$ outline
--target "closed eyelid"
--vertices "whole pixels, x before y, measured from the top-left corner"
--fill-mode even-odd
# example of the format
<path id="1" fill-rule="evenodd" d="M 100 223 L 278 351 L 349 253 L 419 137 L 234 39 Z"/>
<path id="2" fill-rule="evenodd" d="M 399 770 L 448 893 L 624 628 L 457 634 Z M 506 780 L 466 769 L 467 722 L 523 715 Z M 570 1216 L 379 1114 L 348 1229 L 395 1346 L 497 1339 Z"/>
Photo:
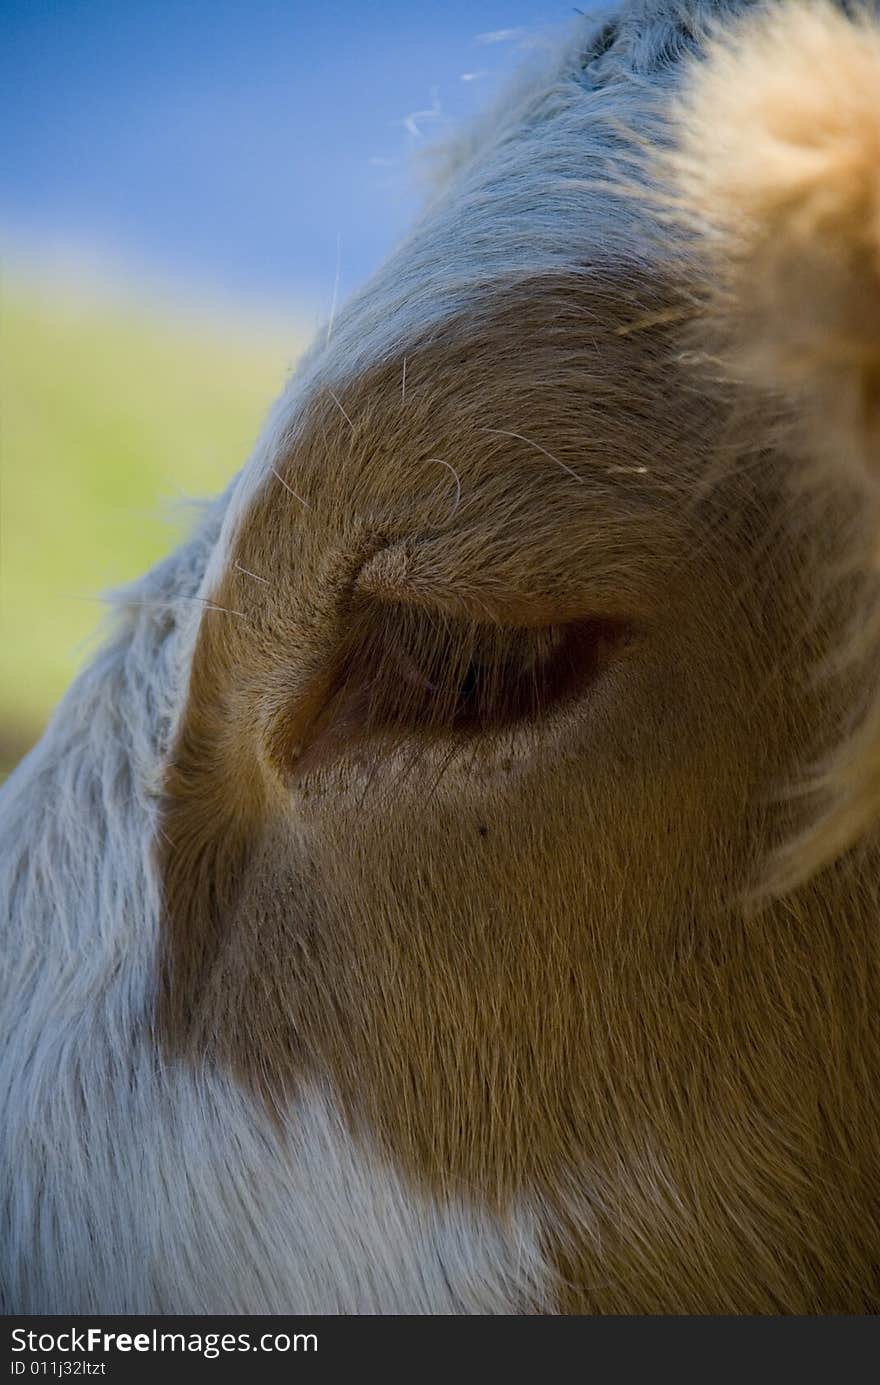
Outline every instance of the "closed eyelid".
<path id="1" fill-rule="evenodd" d="M 451 618 L 410 606 L 366 607 L 307 724 L 302 724 L 294 745 L 279 725 L 276 764 L 298 777 L 375 735 L 405 738 L 414 746 L 450 736 L 469 739 L 540 720 L 556 707 L 581 698 L 631 638 L 631 628 L 620 622 L 589 618 L 551 626 L 509 626 Z"/>
<path id="2" fill-rule="evenodd" d="M 470 544 L 466 539 L 455 547 L 448 540 L 404 541 L 382 548 L 363 563 L 354 580 L 354 593 L 380 603 L 418 607 L 454 619 L 521 628 L 544 627 L 590 617 L 631 622 L 648 618 L 656 586 L 640 581 L 642 562 L 634 562 L 628 544 L 622 543 L 616 553 L 609 553 L 601 541 L 594 545 L 596 560 L 591 562 L 587 544 L 582 566 L 572 565 L 569 548 L 560 540 L 548 546 L 548 559 L 543 565 L 535 563 L 524 578 L 516 552 L 493 551 L 479 535 Z"/>

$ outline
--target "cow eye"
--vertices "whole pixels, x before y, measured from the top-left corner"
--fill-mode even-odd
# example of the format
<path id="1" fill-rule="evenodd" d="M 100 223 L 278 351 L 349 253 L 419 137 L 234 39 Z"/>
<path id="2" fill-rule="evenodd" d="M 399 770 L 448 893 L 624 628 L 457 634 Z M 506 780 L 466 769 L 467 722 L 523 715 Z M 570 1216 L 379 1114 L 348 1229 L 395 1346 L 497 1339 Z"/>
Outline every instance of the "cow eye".
<path id="1" fill-rule="evenodd" d="M 588 691 L 626 635 L 619 623 L 594 617 L 556 625 L 522 627 L 433 617 L 422 609 L 384 606 L 377 621 L 369 620 L 353 637 L 340 660 L 320 712 L 306 740 L 325 744 L 382 732 L 437 738 L 449 734 L 472 737 L 543 717 L 555 707 Z"/>
<path id="2" fill-rule="evenodd" d="M 376 649 L 375 656 L 386 660 L 387 676 L 373 684 L 366 721 L 427 730 L 484 731 L 536 717 L 589 679 L 601 657 L 601 632 L 593 623 L 527 628 L 479 624 L 442 623 L 439 629 L 425 630 L 404 619 L 382 651 Z"/>

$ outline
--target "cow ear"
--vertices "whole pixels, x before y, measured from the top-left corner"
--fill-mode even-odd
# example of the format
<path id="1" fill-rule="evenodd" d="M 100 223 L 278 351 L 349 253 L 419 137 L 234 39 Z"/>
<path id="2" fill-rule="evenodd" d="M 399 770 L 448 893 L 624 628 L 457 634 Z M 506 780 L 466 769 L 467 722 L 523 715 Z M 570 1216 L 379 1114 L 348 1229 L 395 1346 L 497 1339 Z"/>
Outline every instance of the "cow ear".
<path id="1" fill-rule="evenodd" d="M 850 18 L 829 4 L 772 8 L 757 18 L 748 18 L 709 44 L 706 62 L 693 63 L 673 114 L 676 143 L 665 171 L 671 175 L 678 204 L 696 237 L 696 275 L 707 300 L 705 323 L 731 374 L 792 399 L 808 417 L 804 435 L 839 483 L 846 478 L 876 494 L 880 457 L 880 22 Z"/>
<path id="2" fill-rule="evenodd" d="M 844 698 L 857 704 L 836 748 L 811 779 L 814 809 L 810 827 L 780 855 L 772 883 L 775 889 L 791 888 L 852 845 L 880 821 L 880 694 L 876 666 L 880 649 L 880 33 L 880 24 L 865 13 L 853 18 L 828 3 L 774 7 L 714 36 L 703 62 L 692 64 L 673 114 L 673 148 L 659 171 L 672 184 L 672 205 L 688 229 L 687 284 L 690 300 L 701 302 L 694 345 L 735 382 L 770 404 L 794 458 L 792 506 L 829 502 L 851 521 L 846 553 L 835 557 L 838 586 L 842 560 L 851 564 L 847 587 L 853 605 L 838 652 Z"/>

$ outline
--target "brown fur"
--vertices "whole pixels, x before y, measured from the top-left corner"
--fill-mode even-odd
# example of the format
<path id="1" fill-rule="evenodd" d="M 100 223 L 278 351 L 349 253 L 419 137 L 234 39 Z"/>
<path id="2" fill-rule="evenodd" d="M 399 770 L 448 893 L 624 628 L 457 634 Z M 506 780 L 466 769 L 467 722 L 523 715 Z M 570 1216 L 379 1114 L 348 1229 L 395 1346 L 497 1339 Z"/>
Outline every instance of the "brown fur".
<path id="1" fill-rule="evenodd" d="M 875 691 L 853 707 L 849 730 L 829 758 L 814 767 L 809 782 L 814 808 L 809 827 L 777 857 L 767 879 L 770 889 L 788 889 L 843 852 L 873 826 L 880 812 L 880 714 L 878 656 L 880 649 L 880 293 L 880 25 L 867 5 L 849 17 L 825 0 L 801 0 L 796 4 L 772 5 L 714 37 L 706 61 L 695 65 L 675 111 L 676 147 L 661 163 L 661 175 L 671 187 L 677 216 L 690 233 L 686 246 L 686 291 L 699 309 L 689 345 L 740 388 L 739 408 L 770 401 L 802 466 L 793 474 L 798 508 L 813 506 L 818 526 L 828 493 L 850 495 L 854 518 L 840 535 L 838 563 L 858 579 L 851 629 L 837 650 L 836 663 L 859 667 Z"/>
<path id="2" fill-rule="evenodd" d="M 858 1311 L 880 1307 L 876 1189 L 879 1137 L 875 856 L 850 857 L 794 896 L 756 912 L 742 903 L 766 856 L 793 828 L 777 788 L 825 749 L 839 723 L 841 690 L 811 677 L 840 634 L 839 599 L 815 579 L 815 541 L 788 523 L 784 460 L 761 460 L 761 437 L 731 437 L 720 401 L 690 388 L 663 316 L 672 290 L 596 272 L 581 279 L 521 284 L 407 350 L 406 396 L 398 360 L 312 402 L 242 525 L 220 589 L 202 625 L 175 762 L 169 773 L 160 847 L 167 908 L 160 1032 L 172 1051 L 227 1064 L 273 1103 L 285 1101 L 305 1078 L 333 1084 L 351 1125 L 420 1185 L 507 1207 L 524 1198 L 538 1204 L 565 1311 Z"/>

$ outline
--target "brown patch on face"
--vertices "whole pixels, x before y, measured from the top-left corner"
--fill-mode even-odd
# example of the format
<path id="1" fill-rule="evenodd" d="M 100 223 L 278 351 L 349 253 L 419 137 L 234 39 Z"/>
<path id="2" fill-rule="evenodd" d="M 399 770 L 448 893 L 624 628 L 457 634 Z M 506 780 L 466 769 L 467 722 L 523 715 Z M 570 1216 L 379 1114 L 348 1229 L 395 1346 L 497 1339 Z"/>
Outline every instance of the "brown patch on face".
<path id="1" fill-rule="evenodd" d="M 465 1194 L 503 1209 L 522 1196 L 540 1203 L 567 1311 L 814 1311 L 855 1307 L 872 1292 L 869 1184 L 880 1118 L 861 1064 L 877 1074 L 876 965 L 864 956 L 864 875 L 842 869 L 818 894 L 749 920 L 736 901 L 780 829 L 768 796 L 806 749 L 817 696 L 807 676 L 821 643 L 803 639 L 796 557 L 763 546 L 777 498 L 770 480 L 739 473 L 709 496 L 695 484 L 719 425 L 708 404 L 678 390 L 662 331 L 617 332 L 662 302 L 584 280 L 530 284 L 408 350 L 405 400 L 397 361 L 311 402 L 240 530 L 215 605 L 202 623 L 159 841 L 166 904 L 161 1034 L 170 1049 L 221 1062 L 280 1104 L 305 1080 L 331 1081 L 352 1129 L 435 1195 Z"/>

